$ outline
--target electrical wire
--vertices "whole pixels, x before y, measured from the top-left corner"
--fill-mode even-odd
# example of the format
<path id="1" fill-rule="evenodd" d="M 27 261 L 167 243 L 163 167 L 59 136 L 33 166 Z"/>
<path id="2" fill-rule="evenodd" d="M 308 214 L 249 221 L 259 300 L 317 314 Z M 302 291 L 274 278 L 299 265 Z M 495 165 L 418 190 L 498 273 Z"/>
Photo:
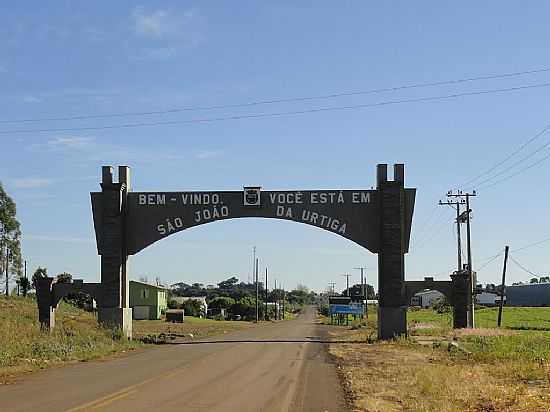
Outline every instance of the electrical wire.
<path id="1" fill-rule="evenodd" d="M 535 277 L 538 277 L 538 275 L 537 275 L 533 272 L 524 266 L 519 262 L 511 256 L 509 254 L 509 258 L 521 269 L 527 273 Z"/>
<path id="2" fill-rule="evenodd" d="M 478 268 L 475 270 L 478 272 L 482 270 L 499 257 L 502 256 L 502 252 L 500 252 L 492 257 L 486 262 Z"/>
<path id="3" fill-rule="evenodd" d="M 375 89 L 341 92 L 312 96 L 304 96 L 284 98 L 267 99 L 249 102 L 228 104 L 224 105 L 196 106 L 174 108 L 163 110 L 158 110 L 135 112 L 122 112 L 118 113 L 90 115 L 86 114 L 80 115 L 36 118 L 4 120 L 0 120 L 0 123 L 28 123 L 52 121 L 65 121 L 138 116 L 160 115 L 187 112 L 250 107 L 264 105 L 331 99 L 335 98 L 374 94 L 420 88 L 432 87 L 464 83 L 485 80 L 490 80 L 514 77 L 547 72 L 550 72 L 550 67 L 545 67 L 538 69 L 493 74 L 471 77 L 433 82 L 426 82 Z"/>
<path id="4" fill-rule="evenodd" d="M 478 180 L 482 177 L 490 173 L 509 160 L 524 149 L 526 147 L 543 135 L 550 129 L 550 123 L 541 130 L 531 137 L 525 142 L 515 150 L 503 159 L 495 164 L 490 168 L 471 179 L 466 181 L 458 186 L 459 187 L 471 186 L 474 182 Z"/>
<path id="5" fill-rule="evenodd" d="M 536 166 L 550 158 L 550 153 L 545 156 L 537 161 L 528 166 L 517 171 L 516 172 L 509 175 L 502 179 L 498 180 L 497 181 L 487 185 L 479 187 L 478 190 L 485 190 L 489 188 L 493 187 L 510 179 Z"/>
<path id="6" fill-rule="evenodd" d="M 503 169 L 497 173 L 476 184 L 481 187 L 485 184 L 492 181 L 495 178 L 502 175 L 516 167 L 545 149 L 550 145 L 550 141 L 549 141 L 536 149 L 517 161 L 513 163 L 509 166 Z M 544 130 L 545 132 L 550 129 L 550 123 Z M 543 134 L 539 134 L 540 137 Z"/>
<path id="7" fill-rule="evenodd" d="M 540 83 L 538 84 L 528 85 L 497 89 L 492 89 L 443 95 L 385 101 L 372 103 L 353 105 L 324 107 L 292 111 L 249 114 L 217 117 L 211 118 L 201 118 L 182 120 L 130 123 L 100 126 L 69 127 L 61 128 L 18 129 L 6 130 L 0 130 L 0 134 L 15 134 L 32 133 L 55 132 L 67 132 L 116 129 L 161 126 L 190 124 L 207 123 L 235 120 L 266 118 L 291 116 L 336 111 L 344 111 L 410 103 L 415 103 L 454 99 L 462 97 L 485 95 L 497 93 L 502 93 L 539 88 L 550 87 L 550 83 Z"/>
<path id="8" fill-rule="evenodd" d="M 511 250 L 510 252 L 514 252 L 514 253 L 528 249 L 532 247 L 534 247 L 547 242 L 550 242 L 550 238 L 548 238 L 532 243 L 520 248 Z"/>

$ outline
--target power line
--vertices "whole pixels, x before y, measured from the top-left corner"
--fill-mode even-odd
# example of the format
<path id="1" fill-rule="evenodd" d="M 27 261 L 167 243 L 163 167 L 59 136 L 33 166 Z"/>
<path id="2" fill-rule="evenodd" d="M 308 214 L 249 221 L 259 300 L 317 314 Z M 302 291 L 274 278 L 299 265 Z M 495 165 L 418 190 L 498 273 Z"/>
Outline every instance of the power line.
<path id="1" fill-rule="evenodd" d="M 526 147 L 543 135 L 550 129 L 550 124 L 545 126 L 545 127 L 530 138 L 515 150 L 503 159 L 495 164 L 487 170 L 460 185 L 460 187 L 469 186 L 478 180 L 482 177 L 490 173 L 509 160 L 514 156 L 520 152 Z"/>
<path id="2" fill-rule="evenodd" d="M 537 161 L 528 166 L 517 171 L 516 172 L 509 175 L 504 178 L 492 183 L 478 188 L 478 190 L 490 188 L 508 180 L 534 167 L 538 165 L 544 161 L 550 158 L 550 153 L 545 156 Z"/>
<path id="3" fill-rule="evenodd" d="M 489 182 L 495 178 L 504 174 L 527 160 L 543 150 L 549 146 L 550 146 L 550 141 L 549 141 L 528 154 L 519 160 L 513 163 L 509 166 L 505 168 L 493 175 L 483 180 L 477 184 L 478 187 L 482 186 L 486 183 Z M 550 129 L 550 124 L 544 128 L 544 132 L 537 135 L 541 136 L 542 134 Z"/>
<path id="4" fill-rule="evenodd" d="M 445 220 L 445 225 L 442 224 L 438 225 L 433 225 L 436 229 L 435 231 L 431 231 L 419 241 L 416 242 L 411 249 L 412 249 L 412 252 L 417 252 L 425 247 L 433 239 L 439 234 L 440 234 L 442 230 L 449 221 L 451 222 L 454 221 L 454 217 L 449 220 L 444 218 L 448 218 L 448 216 L 442 215 L 442 219 L 439 219 L 438 223 L 443 223 L 443 219 Z"/>
<path id="5" fill-rule="evenodd" d="M 146 127 L 176 125 L 199 123 L 210 123 L 223 121 L 279 117 L 335 111 L 343 111 L 370 108 L 401 104 L 427 102 L 441 100 L 448 100 L 462 97 L 483 95 L 516 91 L 539 88 L 549 87 L 550 83 L 536 84 L 497 89 L 492 89 L 425 97 L 385 101 L 373 103 L 353 105 L 325 107 L 292 111 L 226 116 L 210 118 L 201 118 L 182 120 L 147 122 L 119 124 L 113 125 L 57 128 L 22 129 L 4 130 L 0 130 L 0 134 L 14 134 L 31 133 L 54 132 L 66 132 L 100 130 Z"/>
<path id="6" fill-rule="evenodd" d="M 510 251 L 512 252 L 517 252 L 525 250 L 530 248 L 550 241 L 550 238 L 546 238 L 546 239 L 541 240 L 527 245 L 523 247 L 516 249 Z"/>
<path id="7" fill-rule="evenodd" d="M 537 275 L 533 272 L 524 266 L 511 256 L 508 257 L 519 267 L 524 271 L 529 274 L 533 276 L 538 277 L 538 275 Z"/>
<path id="8" fill-rule="evenodd" d="M 431 87 L 464 83 L 485 80 L 490 80 L 514 77 L 545 72 L 550 72 L 550 67 L 543 67 L 545 68 L 504 73 L 493 74 L 471 77 L 433 82 L 424 82 L 398 86 L 374 89 L 341 92 L 312 96 L 304 96 L 273 99 L 268 99 L 242 103 L 237 103 L 222 105 L 200 106 L 193 106 L 158 110 L 135 112 L 126 112 L 91 115 L 88 114 L 80 115 L 22 119 L 0 120 L 0 123 L 28 123 L 52 121 L 63 121 L 82 120 L 136 116 L 141 116 L 160 115 L 186 112 L 248 107 L 275 104 L 329 99 L 361 95 L 376 94 L 411 89 Z"/>
<path id="9" fill-rule="evenodd" d="M 500 252 L 489 259 L 488 261 L 478 268 L 475 270 L 478 272 L 482 270 L 502 255 L 502 252 Z"/>

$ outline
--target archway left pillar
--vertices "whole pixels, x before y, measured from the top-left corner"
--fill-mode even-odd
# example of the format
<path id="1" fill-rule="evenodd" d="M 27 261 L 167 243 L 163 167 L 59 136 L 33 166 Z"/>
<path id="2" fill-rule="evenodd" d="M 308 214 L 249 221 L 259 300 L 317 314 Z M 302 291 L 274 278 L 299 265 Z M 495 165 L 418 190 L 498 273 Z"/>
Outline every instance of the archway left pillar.
<path id="1" fill-rule="evenodd" d="M 109 166 L 102 166 L 102 180 L 101 184 L 102 194 L 101 206 L 102 210 L 101 235 L 101 291 L 98 304 L 98 322 L 106 327 L 119 329 L 121 334 L 128 338 L 132 338 L 132 310 L 129 306 L 129 293 L 128 288 L 127 265 L 128 256 L 126 246 L 125 231 L 127 203 L 127 194 L 131 190 L 130 169 L 126 166 L 119 166 L 118 171 L 119 183 L 113 182 L 113 168 Z"/>

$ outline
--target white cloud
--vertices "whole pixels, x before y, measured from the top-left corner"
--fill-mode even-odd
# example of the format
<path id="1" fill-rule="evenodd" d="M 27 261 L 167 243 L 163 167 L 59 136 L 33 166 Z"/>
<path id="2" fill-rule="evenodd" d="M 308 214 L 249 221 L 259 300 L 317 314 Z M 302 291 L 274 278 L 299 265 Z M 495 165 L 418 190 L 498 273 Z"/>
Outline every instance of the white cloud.
<path id="1" fill-rule="evenodd" d="M 44 187 L 48 186 L 52 184 L 52 180 L 47 178 L 37 177 L 23 177 L 17 178 L 8 179 L 8 183 L 16 189 L 31 189 Z"/>
<path id="2" fill-rule="evenodd" d="M 164 60 L 173 57 L 177 54 L 177 49 L 174 47 L 162 47 L 158 48 L 153 48 L 144 50 L 142 58 L 150 60 Z"/>
<path id="3" fill-rule="evenodd" d="M 208 160 L 220 158 L 224 156 L 224 152 L 217 150 L 199 150 L 194 153 L 194 158 L 198 160 Z"/>
<path id="4" fill-rule="evenodd" d="M 51 139 L 47 142 L 47 145 L 52 148 L 67 149 L 84 149 L 91 148 L 95 143 L 95 137 L 73 136 L 71 137 L 58 137 Z"/>
<path id="5" fill-rule="evenodd" d="M 161 149 L 136 147 L 135 145 L 127 146 L 119 144 L 105 143 L 97 141 L 95 137 L 79 136 L 60 136 L 49 140 L 44 144 L 33 144 L 28 147 L 32 150 L 44 150 L 44 148 L 53 151 L 57 150 L 66 152 L 66 155 L 84 156 L 86 160 L 96 162 L 115 163 L 122 164 L 132 162 L 151 162 L 176 160 L 184 158 L 185 156 L 176 152 Z"/>
<path id="6" fill-rule="evenodd" d="M 150 13 L 146 12 L 143 7 L 136 7 L 132 14 L 134 21 L 135 29 L 136 33 L 147 36 L 157 37 L 161 37 L 174 31 L 175 27 L 172 15 L 167 10 L 157 10 Z"/>
<path id="7" fill-rule="evenodd" d="M 25 103 L 38 103 L 42 102 L 42 99 L 36 96 L 28 95 L 30 96 L 24 96 L 21 100 Z"/>

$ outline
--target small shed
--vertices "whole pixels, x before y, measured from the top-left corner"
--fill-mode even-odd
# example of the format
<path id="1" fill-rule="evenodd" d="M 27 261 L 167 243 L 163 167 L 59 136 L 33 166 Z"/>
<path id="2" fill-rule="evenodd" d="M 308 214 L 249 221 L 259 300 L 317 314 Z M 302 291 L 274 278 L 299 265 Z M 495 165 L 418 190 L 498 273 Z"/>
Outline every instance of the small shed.
<path id="1" fill-rule="evenodd" d="M 129 285 L 129 300 L 130 306 L 133 310 L 133 319 L 138 320 L 142 320 L 146 319 L 153 320 L 158 320 L 167 308 L 167 289 L 163 287 L 137 281 L 130 280 Z"/>
<path id="2" fill-rule="evenodd" d="M 445 296 L 442 293 L 436 290 L 426 290 L 417 293 L 413 296 L 410 302 L 411 306 L 419 306 L 423 308 L 428 308 L 432 306 L 433 302 Z"/>
<path id="3" fill-rule="evenodd" d="M 208 305 L 206 301 L 206 296 L 195 297 L 171 296 L 170 300 L 175 302 L 175 303 L 179 305 L 183 305 L 186 301 L 190 301 L 189 300 L 198 302 L 200 307 L 200 317 L 206 317 L 208 313 Z"/>

